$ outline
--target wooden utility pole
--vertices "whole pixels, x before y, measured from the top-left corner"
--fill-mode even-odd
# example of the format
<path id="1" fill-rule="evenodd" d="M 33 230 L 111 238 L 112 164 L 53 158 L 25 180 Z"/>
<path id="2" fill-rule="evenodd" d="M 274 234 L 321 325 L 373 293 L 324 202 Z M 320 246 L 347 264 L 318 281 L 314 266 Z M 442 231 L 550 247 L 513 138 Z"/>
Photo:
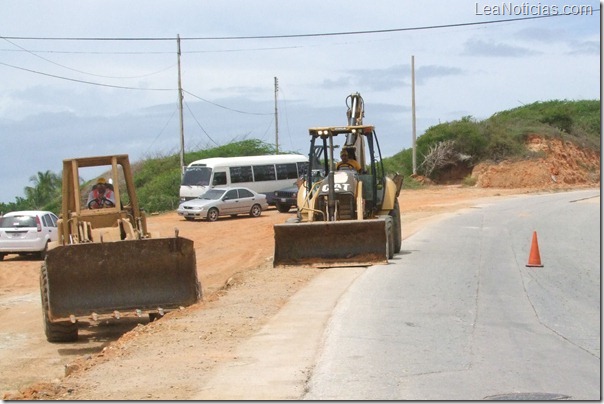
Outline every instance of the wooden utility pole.
<path id="1" fill-rule="evenodd" d="M 180 125 L 180 157 L 181 173 L 184 173 L 185 167 L 185 155 L 184 134 L 183 111 L 183 92 L 181 82 L 181 56 L 180 37 L 181 36 L 177 35 L 177 44 L 178 66 L 178 95 L 179 103 Z"/>
<path id="2" fill-rule="evenodd" d="M 278 134 L 279 136 L 278 113 L 277 101 L 278 85 L 278 81 L 277 77 L 274 77 L 274 97 L 275 119 L 275 153 L 279 155 L 279 141 Z"/>
<path id="3" fill-rule="evenodd" d="M 415 99 L 415 68 L 414 57 L 412 54 L 411 59 L 411 70 L 412 92 L 412 170 L 414 175 L 418 174 L 417 173 L 416 152 L 416 122 Z"/>

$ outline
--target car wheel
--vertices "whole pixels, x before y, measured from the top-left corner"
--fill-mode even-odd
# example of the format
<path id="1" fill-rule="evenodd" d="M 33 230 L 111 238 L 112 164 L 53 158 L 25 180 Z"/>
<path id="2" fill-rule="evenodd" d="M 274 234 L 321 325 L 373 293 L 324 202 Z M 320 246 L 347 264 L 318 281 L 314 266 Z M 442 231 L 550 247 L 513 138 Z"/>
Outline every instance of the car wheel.
<path id="1" fill-rule="evenodd" d="M 261 215 L 262 209 L 260 205 L 256 204 L 254 205 L 253 205 L 250 211 L 250 216 L 254 217 L 258 217 Z"/>
<path id="2" fill-rule="evenodd" d="M 44 249 L 39 252 L 38 255 L 39 259 L 44 260 L 46 256 L 48 248 L 48 242 L 47 242 L 44 247 Z"/>
<path id="3" fill-rule="evenodd" d="M 0 256 L 0 260 L 1 262 L 4 258 L 5 254 L 3 253 L 1 253 Z"/>
<path id="4" fill-rule="evenodd" d="M 291 208 L 291 205 L 283 204 L 276 204 L 276 206 L 277 210 L 281 213 L 288 213 Z"/>
<path id="5" fill-rule="evenodd" d="M 211 208 L 208 212 L 207 216 L 207 220 L 213 222 L 217 220 L 219 216 L 219 212 L 217 208 Z"/>

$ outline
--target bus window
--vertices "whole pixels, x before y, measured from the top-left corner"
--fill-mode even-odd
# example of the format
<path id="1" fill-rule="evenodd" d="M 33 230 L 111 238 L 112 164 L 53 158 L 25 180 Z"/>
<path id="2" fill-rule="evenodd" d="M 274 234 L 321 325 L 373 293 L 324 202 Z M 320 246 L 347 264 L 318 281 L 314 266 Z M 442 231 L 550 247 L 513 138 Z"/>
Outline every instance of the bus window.
<path id="1" fill-rule="evenodd" d="M 193 166 L 186 169 L 182 180 L 182 185 L 200 185 L 205 186 L 209 185 L 212 169 L 208 167 L 202 166 Z"/>
<path id="2" fill-rule="evenodd" d="M 297 179 L 298 177 L 296 163 L 288 163 L 286 164 L 276 164 L 277 170 L 277 179 L 281 180 L 286 179 Z"/>
<path id="3" fill-rule="evenodd" d="M 275 181 L 275 168 L 273 164 L 269 165 L 254 165 L 253 168 L 254 177 L 254 181 Z"/>
<path id="4" fill-rule="evenodd" d="M 234 167 L 229 167 L 231 179 L 231 183 L 253 182 L 252 170 L 252 166 L 238 166 Z"/>
<path id="5" fill-rule="evenodd" d="M 298 172 L 298 176 L 306 176 L 308 173 L 308 169 L 309 163 L 307 162 L 299 162 L 298 164 L 297 162 Z"/>
<path id="6" fill-rule="evenodd" d="M 212 185 L 215 186 L 226 185 L 227 183 L 227 181 L 226 172 L 215 172 L 214 175 L 213 182 L 212 180 Z"/>

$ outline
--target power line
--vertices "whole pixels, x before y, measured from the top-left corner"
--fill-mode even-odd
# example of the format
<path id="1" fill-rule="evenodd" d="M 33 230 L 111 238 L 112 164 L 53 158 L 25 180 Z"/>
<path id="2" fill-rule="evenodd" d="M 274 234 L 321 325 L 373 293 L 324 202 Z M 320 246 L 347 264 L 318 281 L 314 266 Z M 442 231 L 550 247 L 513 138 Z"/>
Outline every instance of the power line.
<path id="1" fill-rule="evenodd" d="M 5 38 L 1 38 L 7 42 L 14 46 L 31 55 L 47 62 L 68 70 L 83 74 L 89 75 L 95 77 L 121 79 L 129 79 L 146 77 L 160 73 L 166 71 L 176 65 L 173 64 L 158 71 L 141 75 L 127 77 L 123 77 L 102 75 L 87 72 L 72 68 L 43 57 L 13 42 Z"/>
<path id="2" fill-rule="evenodd" d="M 223 109 L 244 114 L 253 115 L 270 115 L 273 113 L 264 113 L 248 112 L 231 108 L 218 104 L 198 96 L 188 91 L 183 89 L 183 93 L 184 92 L 200 100 L 208 103 Z"/>
<path id="3" fill-rule="evenodd" d="M 160 91 L 176 91 L 176 89 L 170 88 L 145 88 L 137 87 L 121 86 L 94 82 L 76 79 L 51 74 L 29 69 L 0 62 L 0 65 L 6 66 L 12 68 L 36 74 L 59 79 L 74 82 L 104 87 L 132 90 Z"/>
<path id="4" fill-rule="evenodd" d="M 523 21 L 557 17 L 574 16 L 571 14 L 553 14 L 549 15 L 543 15 L 495 20 L 472 22 L 423 26 L 387 29 L 333 32 L 321 33 L 291 34 L 244 36 L 199 37 L 181 37 L 180 40 L 246 40 L 269 39 L 298 38 L 338 36 L 375 34 L 399 32 L 462 27 Z M 74 41 L 173 41 L 177 39 L 176 37 L 132 37 L 128 38 L 124 37 L 33 37 L 11 36 L 0 36 L 0 38 L 16 40 L 51 40 Z M 599 12 L 601 9 L 594 9 L 593 12 Z"/>
<path id="5" fill-rule="evenodd" d="M 199 127 L 206 136 L 207 136 L 209 140 L 217 146 L 219 146 L 219 144 L 212 139 L 212 138 L 203 127 L 196 117 L 191 109 L 188 104 L 188 103 L 185 102 L 185 105 L 189 111 L 191 115 Z"/>

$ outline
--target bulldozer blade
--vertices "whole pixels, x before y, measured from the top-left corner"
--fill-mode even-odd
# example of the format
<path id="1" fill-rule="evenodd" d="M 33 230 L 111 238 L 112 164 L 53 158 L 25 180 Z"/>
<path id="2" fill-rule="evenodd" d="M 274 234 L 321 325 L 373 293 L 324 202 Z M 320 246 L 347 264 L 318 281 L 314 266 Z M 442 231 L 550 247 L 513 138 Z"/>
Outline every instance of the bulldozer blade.
<path id="1" fill-rule="evenodd" d="M 48 251 L 45 263 L 48 286 L 49 319 L 55 321 L 73 316 L 84 316 L 93 313 L 104 314 L 116 311 L 171 309 L 196 303 L 201 297 L 201 287 L 197 277 L 195 253 L 192 240 L 177 237 L 156 239 L 126 240 L 115 242 L 79 244 L 56 247 Z"/>
<path id="2" fill-rule="evenodd" d="M 362 221 L 348 220 L 332 222 L 287 223 L 274 225 L 275 251 L 273 263 L 274 267 L 300 265 L 318 267 L 364 266 L 388 263 L 388 240 L 385 219 L 373 219 Z"/>

